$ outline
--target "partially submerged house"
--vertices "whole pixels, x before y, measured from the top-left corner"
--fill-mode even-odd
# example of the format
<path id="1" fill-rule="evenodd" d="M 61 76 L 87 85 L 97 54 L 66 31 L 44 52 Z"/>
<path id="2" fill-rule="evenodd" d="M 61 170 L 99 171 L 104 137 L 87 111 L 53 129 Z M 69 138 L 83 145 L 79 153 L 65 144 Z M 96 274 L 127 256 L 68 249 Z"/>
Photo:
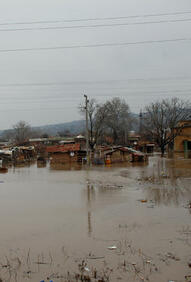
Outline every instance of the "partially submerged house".
<path id="1" fill-rule="evenodd" d="M 70 163 L 78 162 L 82 162 L 82 159 L 86 156 L 86 152 L 82 150 L 81 151 L 80 144 L 62 144 L 64 145 L 48 146 L 47 146 L 46 150 L 50 158 L 52 164 L 53 163 L 59 163 L 63 164 Z"/>
<path id="2" fill-rule="evenodd" d="M 153 154 L 155 146 L 155 144 L 151 142 L 147 141 L 140 141 L 138 147 L 138 149 L 142 152 L 146 153 L 147 154 Z"/>
<path id="3" fill-rule="evenodd" d="M 180 121 L 175 129 L 177 134 L 177 135 L 174 139 L 174 146 L 173 151 L 175 156 L 183 156 L 186 158 L 191 158 L 191 120 L 186 120 L 188 121 Z"/>
<path id="4" fill-rule="evenodd" d="M 0 152 L 0 160 L 8 162 L 12 160 L 12 151 L 7 148 L 3 149 L 1 149 Z"/>
<path id="5" fill-rule="evenodd" d="M 14 162 L 19 163 L 31 161 L 35 159 L 36 157 L 36 152 L 34 146 L 17 146 L 19 147 L 14 147 L 12 150 L 12 159 Z"/>
<path id="6" fill-rule="evenodd" d="M 143 153 L 129 147 L 119 146 L 116 146 L 112 147 L 106 147 L 100 148 L 99 153 L 97 151 L 96 156 L 96 162 L 94 161 L 96 164 L 100 164 L 104 163 L 108 164 L 124 162 L 134 162 L 145 161 L 147 160 L 147 156 Z"/>
<path id="7" fill-rule="evenodd" d="M 128 137 L 128 146 L 136 149 L 139 143 L 141 136 L 134 131 L 130 131 Z"/>
<path id="8" fill-rule="evenodd" d="M 129 147 L 123 147 L 119 149 L 122 153 L 123 159 L 124 161 L 128 161 L 130 160 L 132 162 L 142 162 L 147 161 L 148 158 L 147 155 L 142 152 Z"/>
<path id="9" fill-rule="evenodd" d="M 138 151 L 140 151 L 147 154 L 153 154 L 155 146 L 156 145 L 152 142 L 148 140 L 143 139 L 143 137 L 135 132 L 134 131 L 130 131 L 129 133 L 128 140 L 128 147 L 130 147 Z"/>

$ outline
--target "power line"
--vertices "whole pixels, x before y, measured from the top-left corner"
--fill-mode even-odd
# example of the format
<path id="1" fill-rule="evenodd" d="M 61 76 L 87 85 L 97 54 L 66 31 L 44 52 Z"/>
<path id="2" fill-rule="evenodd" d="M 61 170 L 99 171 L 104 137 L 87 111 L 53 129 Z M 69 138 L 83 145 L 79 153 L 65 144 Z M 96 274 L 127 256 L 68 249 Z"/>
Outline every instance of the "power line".
<path id="1" fill-rule="evenodd" d="M 152 89 L 140 91 L 136 90 L 134 91 L 127 88 L 123 88 L 115 89 L 109 88 L 104 90 L 120 90 L 121 92 L 113 93 L 111 93 L 111 91 L 108 92 L 112 95 L 111 96 L 119 94 L 123 94 L 122 93 L 128 96 L 130 95 L 139 94 L 151 94 L 156 95 L 154 94 L 177 93 L 191 93 L 191 88 L 189 89 L 176 89 L 162 90 L 158 90 Z M 78 101 L 81 98 L 73 96 L 73 98 L 69 99 L 65 97 L 59 96 L 63 94 L 64 96 L 64 93 L 57 93 L 55 94 L 59 94 L 60 95 L 55 97 L 54 93 L 51 97 L 49 93 L 48 97 L 46 94 L 45 96 L 41 95 L 41 97 L 31 97 L 31 95 L 27 98 L 28 97 L 22 98 L 16 98 L 12 96 L 13 97 L 5 97 L 5 99 L 1 99 L 2 102 L 7 100 L 7 101 L 11 100 L 15 98 L 19 103 L 22 101 L 35 101 L 44 100 L 46 97 L 46 101 L 51 101 L 51 102 L 55 101 L 59 101 L 61 100 L 65 102 L 71 102 L 74 100 Z M 89 96 L 93 95 L 95 96 L 102 97 L 109 96 L 106 94 L 100 93 L 96 93 L 97 89 L 93 89 L 93 93 L 90 89 Z M 75 95 L 75 94 L 79 95 L 79 92 L 73 92 L 69 94 L 71 95 Z M 121 90 L 124 90 L 128 92 L 126 92 L 122 91 Z M 102 89 L 99 90 L 103 91 Z"/>
<path id="2" fill-rule="evenodd" d="M 87 81 L 75 81 L 55 82 L 50 82 L 30 83 L 14 83 L 0 84 L 0 87 L 25 87 L 29 86 L 30 87 L 35 86 L 33 87 L 53 86 L 63 86 L 67 85 L 71 86 L 76 85 L 82 85 L 87 84 L 85 85 L 100 84 L 122 83 L 131 82 L 140 82 L 155 81 L 159 81 L 186 80 L 191 80 L 191 76 L 176 76 L 174 77 L 160 77 L 154 78 L 156 77 L 142 78 L 131 78 L 122 80 L 122 79 L 103 80 Z"/>
<path id="3" fill-rule="evenodd" d="M 19 52 L 38 51 L 59 50 L 68 49 L 73 49 L 88 48 L 107 47 L 120 47 L 132 45 L 138 45 L 151 44 L 170 43 L 177 42 L 181 42 L 190 41 L 191 39 L 191 38 L 177 38 L 173 39 L 156 40 L 138 41 L 134 42 L 114 43 L 104 43 L 85 45 L 81 45 L 61 46 L 43 47 L 25 48 L 5 49 L 0 49 L 0 53 L 13 52 Z"/>
<path id="4" fill-rule="evenodd" d="M 1 26 L 10 25 L 16 25 L 41 24 L 57 23 L 76 22 L 82 22 L 95 21 L 114 20 L 118 20 L 134 18 L 143 18 L 150 17 L 167 16 L 171 16 L 182 15 L 191 14 L 191 11 L 183 11 L 185 12 L 180 12 L 164 13 L 148 14 L 136 15 L 112 17 L 102 17 L 90 18 L 72 19 L 67 20 L 64 19 L 56 20 L 32 21 L 16 22 L 12 22 L 0 23 Z"/>
<path id="5" fill-rule="evenodd" d="M 76 105 L 72 106 L 61 107 L 57 108 L 59 107 L 51 108 L 53 107 L 49 108 L 41 108 L 43 107 L 35 108 L 30 108 L 20 109 L 16 108 L 8 109 L 1 109 L 1 113 L 3 111 L 9 112 L 8 111 L 14 112 L 12 111 L 25 112 L 39 110 L 39 111 L 43 110 L 47 111 L 56 110 L 56 111 L 58 110 L 63 111 L 63 109 L 67 109 L 66 110 L 70 108 L 72 108 L 76 109 Z"/>
<path id="6" fill-rule="evenodd" d="M 141 25 L 156 24 L 167 23 L 186 22 L 190 22 L 191 20 L 191 18 L 187 18 L 189 19 L 183 19 L 167 20 L 151 21 L 147 22 L 143 22 L 125 23 L 118 23 L 104 24 L 86 25 L 82 25 L 76 26 L 78 25 L 69 26 L 65 26 L 39 27 L 20 28 L 4 29 L 0 29 L 0 32 L 7 32 L 26 31 L 36 31 L 51 30 L 55 30 L 74 29 L 93 28 L 112 27 L 122 26 Z"/>

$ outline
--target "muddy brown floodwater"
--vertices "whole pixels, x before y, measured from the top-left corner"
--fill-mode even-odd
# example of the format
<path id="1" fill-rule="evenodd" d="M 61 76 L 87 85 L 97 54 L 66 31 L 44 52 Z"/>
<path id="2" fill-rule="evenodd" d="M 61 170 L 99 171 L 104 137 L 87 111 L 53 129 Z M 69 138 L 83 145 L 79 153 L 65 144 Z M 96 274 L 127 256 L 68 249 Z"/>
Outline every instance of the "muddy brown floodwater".
<path id="1" fill-rule="evenodd" d="M 8 174 L 0 174 L 0 278 L 4 281 L 32 281 L 37 282 L 42 280 L 55 282 L 68 281 L 150 281 L 154 282 L 169 281 L 191 281 L 191 160 L 171 160 L 155 156 L 149 158 L 149 164 L 126 164 L 107 167 L 92 167 L 88 169 L 80 167 L 51 167 L 48 163 L 46 167 L 35 164 L 25 167 L 9 168 Z"/>

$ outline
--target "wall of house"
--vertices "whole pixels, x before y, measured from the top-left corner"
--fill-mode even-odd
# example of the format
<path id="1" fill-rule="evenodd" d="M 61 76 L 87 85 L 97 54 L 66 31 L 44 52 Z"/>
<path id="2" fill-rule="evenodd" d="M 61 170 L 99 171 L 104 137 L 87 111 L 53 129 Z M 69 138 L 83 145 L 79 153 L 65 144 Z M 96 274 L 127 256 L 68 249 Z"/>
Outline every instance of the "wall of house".
<path id="1" fill-rule="evenodd" d="M 179 152 L 184 152 L 184 140 L 191 141 L 191 126 L 183 129 L 181 134 L 176 137 L 174 141 L 174 151 Z"/>
<path id="2" fill-rule="evenodd" d="M 130 152 L 123 152 L 119 150 L 118 150 L 114 152 L 110 155 L 111 163 L 124 162 L 126 162 L 127 160 L 127 162 L 132 160 L 132 155 L 128 153 Z M 106 157 L 109 158 L 109 156 Z"/>
<path id="3" fill-rule="evenodd" d="M 186 141 L 191 142 L 191 121 L 189 121 L 189 124 L 187 121 L 187 127 L 183 128 L 181 132 L 178 136 L 175 137 L 174 144 L 174 153 L 178 156 L 183 156 L 181 155 L 185 154 L 185 147 L 184 142 Z M 191 152 L 188 152 L 188 157 L 190 157 L 191 157 L 191 156 L 190 156 Z M 179 124 L 180 126 L 183 124 Z"/>
<path id="4" fill-rule="evenodd" d="M 132 160 L 132 154 L 131 154 L 128 152 L 121 152 L 122 161 L 127 162 L 131 162 Z"/>
<path id="5" fill-rule="evenodd" d="M 51 155 L 51 163 L 62 163 L 62 164 L 66 163 L 77 162 L 77 155 L 75 152 L 73 157 L 72 155 L 71 157 L 70 152 L 66 152 L 68 153 L 55 153 Z"/>

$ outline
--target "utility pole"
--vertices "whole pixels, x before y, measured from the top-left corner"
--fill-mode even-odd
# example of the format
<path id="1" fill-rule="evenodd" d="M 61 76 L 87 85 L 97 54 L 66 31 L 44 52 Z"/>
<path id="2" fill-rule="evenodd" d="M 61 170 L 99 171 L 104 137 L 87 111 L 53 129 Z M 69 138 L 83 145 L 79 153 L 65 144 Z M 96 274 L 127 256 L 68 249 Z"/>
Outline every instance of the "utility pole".
<path id="1" fill-rule="evenodd" d="M 142 124 L 143 114 L 141 109 L 139 116 L 139 134 L 142 135 Z"/>
<path id="2" fill-rule="evenodd" d="M 84 94 L 85 102 L 86 118 L 86 153 L 87 163 L 89 166 L 89 139 L 88 124 L 88 103 L 89 101 L 86 94 L 85 96 Z"/>

